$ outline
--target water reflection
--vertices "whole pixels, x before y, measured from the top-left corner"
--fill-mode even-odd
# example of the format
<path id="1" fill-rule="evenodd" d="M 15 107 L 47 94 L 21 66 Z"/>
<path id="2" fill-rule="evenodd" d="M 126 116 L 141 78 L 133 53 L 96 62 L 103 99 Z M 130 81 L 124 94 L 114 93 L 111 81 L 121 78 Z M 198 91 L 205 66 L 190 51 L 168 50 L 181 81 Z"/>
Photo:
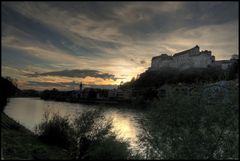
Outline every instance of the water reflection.
<path id="1" fill-rule="evenodd" d="M 137 133 L 136 131 L 135 124 L 134 120 L 131 120 L 131 116 L 127 115 L 124 115 L 119 112 L 112 112 L 113 124 L 116 131 L 118 131 L 119 135 L 123 137 L 125 136 L 125 137 L 129 138 L 133 138 L 135 137 Z"/>
<path id="2" fill-rule="evenodd" d="M 58 112 L 62 116 L 68 116 L 74 118 L 78 112 L 84 112 L 85 110 L 101 108 L 103 106 L 93 105 L 76 104 L 63 102 L 48 101 L 44 101 L 38 98 L 11 98 L 10 101 L 5 109 L 5 113 L 32 131 L 34 131 L 35 126 L 40 123 L 43 119 L 45 111 L 54 112 L 54 113 Z M 106 118 L 111 118 L 113 122 L 113 129 L 117 134 L 119 138 L 123 138 L 129 140 L 133 148 L 137 147 L 136 146 L 137 137 L 139 130 L 137 127 L 137 123 L 135 119 L 137 111 L 115 108 L 107 107 L 105 114 Z"/>

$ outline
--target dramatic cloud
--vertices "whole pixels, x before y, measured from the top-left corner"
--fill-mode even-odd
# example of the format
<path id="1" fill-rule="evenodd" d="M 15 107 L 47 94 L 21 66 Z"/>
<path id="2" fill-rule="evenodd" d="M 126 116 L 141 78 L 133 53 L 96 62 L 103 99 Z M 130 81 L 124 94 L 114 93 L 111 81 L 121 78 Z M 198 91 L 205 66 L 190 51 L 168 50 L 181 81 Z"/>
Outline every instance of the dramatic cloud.
<path id="1" fill-rule="evenodd" d="M 56 71 L 52 72 L 40 73 L 28 74 L 28 75 L 33 77 L 37 76 L 35 77 L 42 76 L 56 76 L 73 77 L 84 78 L 88 77 L 92 77 L 105 79 L 109 79 L 116 80 L 115 76 L 111 74 L 107 73 L 103 73 L 99 71 L 95 70 L 90 70 L 86 69 L 84 70 L 80 70 L 74 69 L 76 70 L 70 70 Z"/>
<path id="2" fill-rule="evenodd" d="M 195 45 L 199 45 L 202 50 L 211 50 L 216 59 L 229 59 L 232 54 L 238 54 L 238 18 L 239 7 L 238 2 L 2 2 L 2 64 L 9 68 L 3 68 L 2 72 L 4 76 L 10 76 L 18 79 L 23 82 L 36 81 L 54 82 L 52 77 L 66 77 L 64 81 L 81 81 L 76 79 L 81 78 L 88 82 L 100 82 L 101 85 L 108 84 L 118 84 L 122 81 L 129 81 L 132 77 L 136 77 L 139 73 L 143 72 L 150 66 L 152 57 L 164 53 L 171 54 L 194 47 Z M 27 71 L 27 73 L 37 73 L 30 76 L 21 71 Z M 87 70 L 64 70 L 67 69 L 78 69 L 89 69 Z M 96 79 L 87 79 L 85 77 L 91 77 Z M 14 68 L 18 69 L 22 72 L 17 72 Z M 24 88 L 25 84 L 19 87 Z M 121 75 L 125 75 L 123 79 Z M 102 78 L 105 82 L 101 81 Z"/>

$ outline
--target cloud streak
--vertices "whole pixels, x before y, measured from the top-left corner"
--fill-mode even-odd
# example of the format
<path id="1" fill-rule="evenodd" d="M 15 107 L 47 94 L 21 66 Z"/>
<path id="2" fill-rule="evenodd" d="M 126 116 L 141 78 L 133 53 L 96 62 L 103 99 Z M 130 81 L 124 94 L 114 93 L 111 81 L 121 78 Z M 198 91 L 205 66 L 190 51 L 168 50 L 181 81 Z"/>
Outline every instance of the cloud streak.
<path id="1" fill-rule="evenodd" d="M 81 78 L 92 77 L 96 78 L 109 79 L 116 80 L 117 78 L 112 74 L 107 73 L 103 73 L 99 71 L 95 70 L 84 69 L 82 70 L 75 69 L 73 70 L 67 70 L 57 71 L 41 73 L 28 74 L 28 76 L 34 77 L 45 76 L 55 76 L 72 77 L 76 77 Z"/>

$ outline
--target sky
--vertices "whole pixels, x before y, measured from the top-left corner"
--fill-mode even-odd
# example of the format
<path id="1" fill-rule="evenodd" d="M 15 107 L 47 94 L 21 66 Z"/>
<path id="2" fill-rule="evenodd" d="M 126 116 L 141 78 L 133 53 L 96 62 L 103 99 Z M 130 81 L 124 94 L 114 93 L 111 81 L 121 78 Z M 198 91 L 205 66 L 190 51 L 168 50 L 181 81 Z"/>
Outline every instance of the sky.
<path id="1" fill-rule="evenodd" d="M 238 2 L 58 2 L 2 2 L 2 27 L 2 48 L 1 50 L 2 76 L 8 76 L 17 79 L 19 89 L 33 89 L 40 90 L 56 88 L 60 90 L 69 90 L 78 89 L 79 82 L 83 82 L 84 87 L 114 88 L 122 82 L 127 82 L 150 67 L 152 57 L 165 53 L 170 55 L 193 47 L 199 45 L 201 50 L 211 50 L 217 60 L 229 59 L 234 54 L 238 54 L 238 40 L 239 6 Z"/>

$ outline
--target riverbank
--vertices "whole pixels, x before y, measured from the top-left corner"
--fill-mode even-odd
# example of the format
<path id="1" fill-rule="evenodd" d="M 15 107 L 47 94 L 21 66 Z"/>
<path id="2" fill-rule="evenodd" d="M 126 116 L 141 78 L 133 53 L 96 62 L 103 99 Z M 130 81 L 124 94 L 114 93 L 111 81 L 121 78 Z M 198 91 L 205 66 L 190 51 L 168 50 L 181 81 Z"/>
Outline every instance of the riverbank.
<path id="1" fill-rule="evenodd" d="M 56 146 L 48 145 L 40 141 L 36 135 L 17 122 L 12 119 L 4 113 L 2 113 L 1 116 L 1 159 L 4 160 L 23 160 L 44 160 L 48 159 L 61 160 L 65 160 L 69 159 L 66 151 Z"/>

